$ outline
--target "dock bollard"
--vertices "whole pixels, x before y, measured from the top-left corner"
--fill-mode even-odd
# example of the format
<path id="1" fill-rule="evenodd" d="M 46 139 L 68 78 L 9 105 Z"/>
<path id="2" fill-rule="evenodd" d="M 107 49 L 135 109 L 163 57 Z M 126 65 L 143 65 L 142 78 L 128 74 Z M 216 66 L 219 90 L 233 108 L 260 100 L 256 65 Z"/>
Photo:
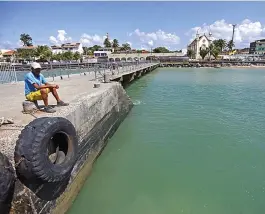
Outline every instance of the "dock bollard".
<path id="1" fill-rule="evenodd" d="M 94 86 L 94 88 L 99 88 L 100 87 L 100 83 L 95 83 Z"/>
<path id="2" fill-rule="evenodd" d="M 110 81 L 110 75 L 108 74 L 104 74 L 104 83 L 109 83 Z"/>

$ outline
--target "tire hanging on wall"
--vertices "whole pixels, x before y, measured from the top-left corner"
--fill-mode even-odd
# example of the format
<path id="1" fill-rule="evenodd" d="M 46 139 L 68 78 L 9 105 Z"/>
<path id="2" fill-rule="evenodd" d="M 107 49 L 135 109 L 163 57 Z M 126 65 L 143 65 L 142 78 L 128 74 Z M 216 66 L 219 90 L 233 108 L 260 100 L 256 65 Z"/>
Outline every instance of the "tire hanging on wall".
<path id="1" fill-rule="evenodd" d="M 39 179 L 43 182 L 58 182 L 68 178 L 70 176 L 77 159 L 78 146 L 78 142 L 75 128 L 69 120 L 61 117 L 43 117 L 36 119 L 27 125 L 22 131 L 17 141 L 14 156 L 15 162 L 17 166 L 16 168 L 17 174 L 19 179 L 26 179 L 35 178 Z"/>
<path id="2" fill-rule="evenodd" d="M 13 197 L 15 181 L 15 172 L 12 166 L 12 165 L 6 156 L 1 153 L 0 154 L 0 213 L 3 214 L 8 214 L 11 207 L 11 202 Z"/>

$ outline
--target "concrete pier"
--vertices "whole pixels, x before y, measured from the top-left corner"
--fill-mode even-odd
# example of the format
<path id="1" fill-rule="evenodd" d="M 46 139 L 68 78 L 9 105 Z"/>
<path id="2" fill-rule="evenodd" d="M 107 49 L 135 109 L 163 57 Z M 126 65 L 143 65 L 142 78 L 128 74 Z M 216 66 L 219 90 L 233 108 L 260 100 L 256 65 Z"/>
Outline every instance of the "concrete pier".
<path id="1" fill-rule="evenodd" d="M 91 81 L 92 75 L 73 75 L 69 78 L 56 78 L 54 83 L 60 86 L 58 91 L 62 100 L 71 104 L 65 107 L 55 107 L 56 102 L 51 93 L 49 95 L 49 104 L 56 108 L 56 113 L 48 114 L 41 111 L 37 111 L 32 114 L 22 114 L 22 103 L 25 99 L 24 94 L 24 83 L 20 82 L 13 84 L 4 84 L 0 85 L 0 92 L 1 102 L 0 117 L 13 118 L 14 124 L 1 125 L 0 130 L 0 151 L 7 156 L 14 167 L 14 153 L 15 145 L 19 135 L 26 125 L 37 117 L 63 117 L 69 120 L 75 127 L 78 137 L 78 159 L 71 174 L 71 177 L 68 184 L 55 184 L 51 183 L 40 185 L 36 190 L 26 186 L 18 179 L 16 183 L 13 199 L 11 213 L 65 213 L 77 195 L 90 172 L 93 163 L 104 147 L 109 139 L 129 112 L 133 105 L 131 100 L 127 95 L 121 84 L 133 81 L 136 77 L 140 77 L 144 74 L 153 70 L 159 65 L 157 64 L 150 64 L 136 69 L 130 68 L 125 72 L 121 72 L 110 78 L 112 82 L 108 83 L 104 83 L 97 81 Z M 100 84 L 99 87 L 94 87 L 95 84 Z M 42 100 L 38 103 L 42 106 Z M 48 79 L 49 82 L 54 79 Z"/>
<path id="2" fill-rule="evenodd" d="M 149 63 L 151 64 L 143 65 L 142 67 L 135 69 L 131 68 L 131 69 L 119 74 L 113 75 L 111 78 L 112 81 L 117 81 L 123 83 L 121 84 L 126 84 L 131 82 L 136 79 L 141 77 L 142 76 L 159 67 L 159 63 Z"/>

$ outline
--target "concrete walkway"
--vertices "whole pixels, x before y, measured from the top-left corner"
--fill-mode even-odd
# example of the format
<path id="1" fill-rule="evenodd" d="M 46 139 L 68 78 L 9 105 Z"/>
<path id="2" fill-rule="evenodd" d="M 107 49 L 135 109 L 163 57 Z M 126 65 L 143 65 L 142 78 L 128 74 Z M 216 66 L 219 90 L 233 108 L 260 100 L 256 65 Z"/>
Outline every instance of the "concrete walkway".
<path id="1" fill-rule="evenodd" d="M 15 125 L 16 124 L 24 125 L 31 121 L 33 116 L 29 114 L 22 114 L 22 102 L 25 101 L 24 88 L 24 82 L 19 82 L 12 84 L 6 84 L 0 85 L 0 96 L 1 100 L 0 117 L 11 118 L 15 121 Z M 59 95 L 62 100 L 66 102 L 70 102 L 75 99 L 84 94 L 92 93 L 106 88 L 108 84 L 101 83 L 101 88 L 93 88 L 95 81 L 90 81 L 91 77 L 90 75 L 85 76 L 75 75 L 71 75 L 70 79 L 68 77 L 61 80 L 58 77 L 53 83 L 51 78 L 46 79 L 52 84 L 58 84 L 60 88 L 58 90 Z M 51 93 L 49 95 L 49 105 L 56 105 L 56 101 Z M 35 113 L 38 116 L 46 115 L 46 113 L 40 111 Z M 43 105 L 43 101 L 38 101 L 39 105 Z M 67 108 L 69 107 L 60 107 L 60 109 Z"/>

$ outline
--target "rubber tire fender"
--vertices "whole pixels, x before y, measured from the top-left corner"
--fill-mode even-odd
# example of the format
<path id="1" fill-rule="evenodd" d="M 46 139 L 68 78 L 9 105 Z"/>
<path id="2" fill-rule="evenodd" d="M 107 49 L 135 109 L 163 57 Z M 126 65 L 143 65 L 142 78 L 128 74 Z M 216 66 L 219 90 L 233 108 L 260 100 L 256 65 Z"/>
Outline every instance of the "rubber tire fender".
<path id="1" fill-rule="evenodd" d="M 43 117 L 41 118 L 37 118 L 27 125 L 21 133 L 17 141 L 15 151 L 15 163 L 19 163 L 20 160 L 23 159 L 20 164 L 17 165 L 17 171 L 18 175 L 21 174 L 25 178 L 34 176 L 44 182 L 57 182 L 62 181 L 70 176 L 77 159 L 78 147 L 78 141 L 76 131 L 73 125 L 70 121 L 65 118 L 59 117 Z M 49 159 L 48 147 L 49 147 L 52 138 L 55 142 L 61 148 L 66 146 L 67 148 L 65 159 L 61 164 L 53 164 Z"/>
<path id="2" fill-rule="evenodd" d="M 15 176 L 15 172 L 12 165 L 6 156 L 4 155 L 0 152 L 0 213 L 8 213 L 11 206 L 11 203 L 14 191 L 14 187 L 16 178 Z"/>

